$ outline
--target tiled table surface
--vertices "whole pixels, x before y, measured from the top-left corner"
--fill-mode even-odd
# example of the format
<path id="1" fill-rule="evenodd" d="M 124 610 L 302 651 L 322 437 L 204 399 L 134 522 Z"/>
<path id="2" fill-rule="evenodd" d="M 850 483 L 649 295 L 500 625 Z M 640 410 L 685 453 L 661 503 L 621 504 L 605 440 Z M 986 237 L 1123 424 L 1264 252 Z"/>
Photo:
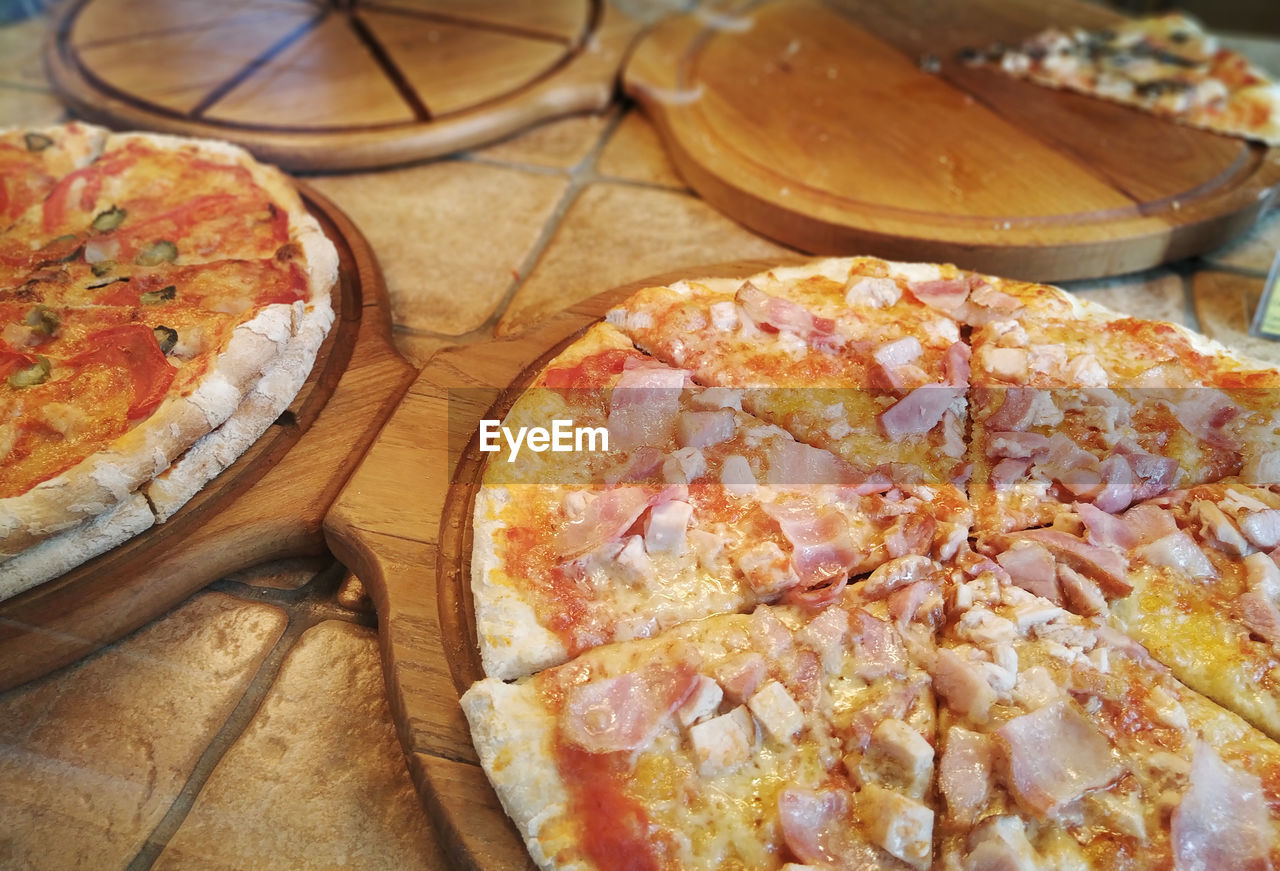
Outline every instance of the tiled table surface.
<path id="1" fill-rule="evenodd" d="M 295 562 L 260 567 L 216 583 L 170 613 L 93 657 L 0 696 L 0 869 L 434 869 L 446 866 L 408 777 L 385 697 L 376 638 L 376 616 L 356 581 L 331 561 Z M 622 283 L 686 266 L 794 253 L 737 225 L 692 195 L 674 173 L 650 125 L 635 108 L 619 105 L 603 114 L 551 123 L 504 142 L 447 159 L 390 171 L 308 178 L 360 225 L 382 263 L 390 293 L 398 348 L 418 367 L 441 348 L 514 332 L 577 300 Z M 1068 286 L 1083 296 L 1134 314 L 1184 322 L 1251 353 L 1280 361 L 1280 346 L 1244 335 L 1268 266 L 1280 243 L 1280 209 L 1243 239 L 1209 256 L 1132 276 Z M 43 76 L 38 52 L 47 24 L 37 19 L 0 27 L 0 125 L 58 122 L 66 116 Z M 1280 70 L 1280 45 L 1270 40 L 1244 39 L 1237 42 L 1270 69 Z"/>

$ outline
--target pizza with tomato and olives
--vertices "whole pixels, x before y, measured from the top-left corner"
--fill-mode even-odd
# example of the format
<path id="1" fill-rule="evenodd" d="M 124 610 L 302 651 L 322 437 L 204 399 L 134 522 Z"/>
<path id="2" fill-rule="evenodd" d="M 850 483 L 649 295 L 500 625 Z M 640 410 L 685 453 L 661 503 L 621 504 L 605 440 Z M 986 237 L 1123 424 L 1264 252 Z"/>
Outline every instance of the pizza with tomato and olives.
<path id="1" fill-rule="evenodd" d="M 505 444 L 488 462 L 475 504 L 471 589 L 483 677 L 461 696 L 479 760 L 536 864 L 547 869 L 1152 869 L 1269 868 L 1280 864 L 1280 373 L 1181 327 L 1123 316 L 1055 288 L 937 266 L 854 257 L 781 267 L 744 279 L 692 279 L 636 292 L 544 366 L 501 423 L 524 433 L 563 419 L 596 434 L 594 449 Z"/>
<path id="2" fill-rule="evenodd" d="M 102 129 L 76 123 L 56 127 L 0 132 L 0 598 L 65 571 L 172 514 L 265 430 L 300 389 L 334 317 L 330 297 L 336 278 L 337 254 L 284 175 L 224 143 Z"/>

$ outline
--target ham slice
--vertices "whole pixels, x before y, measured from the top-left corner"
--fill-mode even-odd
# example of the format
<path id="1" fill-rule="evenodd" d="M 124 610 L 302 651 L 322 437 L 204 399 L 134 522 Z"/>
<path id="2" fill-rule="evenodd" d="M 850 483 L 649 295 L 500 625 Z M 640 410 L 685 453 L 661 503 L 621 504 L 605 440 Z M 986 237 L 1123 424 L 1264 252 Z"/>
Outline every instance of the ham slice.
<path id="1" fill-rule="evenodd" d="M 594 550 L 606 542 L 620 538 L 651 505 L 688 495 L 686 487 L 672 486 L 660 491 L 638 486 L 621 486 L 601 492 L 589 499 L 580 515 L 570 519 L 561 527 L 556 536 L 556 550 L 563 557 L 572 558 Z"/>
<path id="2" fill-rule="evenodd" d="M 852 796 L 846 791 L 834 788 L 816 790 L 789 785 L 778 793 L 778 810 L 783 842 L 799 862 L 821 868 L 871 868 L 879 864 L 875 849 L 869 844 L 857 840 L 851 819 Z"/>
<path id="3" fill-rule="evenodd" d="M 1017 542 L 1009 549 L 997 554 L 996 560 L 1008 573 L 1014 584 L 1035 594 L 1058 604 L 1062 603 L 1061 593 L 1058 585 L 1055 560 L 1049 550 L 1037 542 L 1024 540 Z"/>
<path id="4" fill-rule="evenodd" d="M 1258 776 L 1226 764 L 1208 743 L 1199 741 L 1194 751 L 1187 790 L 1172 816 L 1171 835 L 1175 868 L 1179 871 L 1254 871 L 1271 867 L 1269 852 L 1275 834 L 1269 822 L 1262 786 Z"/>
<path id="5" fill-rule="evenodd" d="M 1003 396 L 1003 403 L 986 419 L 987 430 L 1000 432 L 1025 430 L 1031 423 L 1035 412 L 1036 389 L 1011 387 L 999 391 Z"/>
<path id="6" fill-rule="evenodd" d="M 947 730 L 944 748 L 938 766 L 938 785 L 946 801 L 949 814 L 959 825 L 972 826 L 989 797 L 993 779 L 994 745 L 990 736 L 953 725 Z"/>
<path id="7" fill-rule="evenodd" d="M 1132 585 L 1126 577 L 1127 561 L 1120 553 L 1104 548 L 1095 546 L 1062 531 L 1050 529 L 1037 529 L 1017 533 L 1019 538 L 1032 540 L 1041 544 L 1059 561 L 1066 564 L 1098 582 L 1105 591 L 1113 595 L 1123 595 L 1132 591 Z"/>
<path id="8" fill-rule="evenodd" d="M 784 536 L 792 545 L 791 562 L 802 587 L 811 588 L 830 581 L 846 580 L 851 568 L 861 557 L 853 542 L 848 522 L 842 513 L 830 505 L 821 504 L 810 498 L 800 498 L 783 502 L 763 503 L 762 508 L 779 526 Z"/>
<path id="9" fill-rule="evenodd" d="M 805 487 L 823 485 L 849 486 L 860 489 L 870 486 L 862 495 L 872 492 L 882 492 L 892 488 L 892 483 L 884 476 L 875 476 L 877 480 L 870 480 L 873 476 L 856 468 L 834 454 L 788 439 L 776 441 L 769 454 L 767 480 L 770 485 L 785 487 Z"/>
<path id="10" fill-rule="evenodd" d="M 876 416 L 885 435 L 891 439 L 899 439 L 911 435 L 925 434 L 938 424 L 957 396 L 963 395 L 958 388 L 926 385 L 913 390 L 889 408 Z"/>
<path id="11" fill-rule="evenodd" d="M 1022 459 L 1006 458 L 995 464 L 990 473 L 990 482 L 992 487 L 997 490 L 1005 490 L 1009 488 L 1015 483 L 1025 478 L 1032 464 L 1031 459 Z"/>
<path id="12" fill-rule="evenodd" d="M 652 366 L 626 367 L 611 392 L 607 424 L 611 446 L 625 450 L 645 445 L 664 446 L 673 434 L 680 407 L 681 392 L 687 381 L 688 373 L 684 370 Z"/>
<path id="13" fill-rule="evenodd" d="M 1280 647 L 1280 612 L 1274 603 L 1259 592 L 1251 590 L 1239 595 L 1233 606 L 1234 614 L 1250 631 L 1271 645 Z"/>
<path id="14" fill-rule="evenodd" d="M 967 300 L 972 286 L 972 277 L 967 276 L 961 278 L 908 282 L 907 289 L 918 301 L 932 308 L 950 314 L 957 312 Z"/>
<path id="15" fill-rule="evenodd" d="M 1107 785 L 1123 774 L 1124 770 L 1106 737 L 1067 700 L 1062 700 L 1010 720 L 994 732 L 1008 762 L 1007 785 L 1018 804 L 1036 815 L 1043 817 L 1090 791 Z"/>
<path id="16" fill-rule="evenodd" d="M 794 302 L 767 294 L 749 282 L 744 282 L 737 292 L 735 300 L 756 326 L 768 332 L 779 332 L 785 330 L 798 336 L 814 347 L 834 349 L 842 343 L 835 331 L 835 323 L 832 319 L 818 316 Z"/>
<path id="17" fill-rule="evenodd" d="M 1113 546 L 1126 550 L 1138 543 L 1137 534 L 1131 526 L 1122 519 L 1089 503 L 1077 503 L 1074 508 L 1087 529 L 1089 543 L 1100 546 Z"/>
<path id="18" fill-rule="evenodd" d="M 945 383 L 954 386 L 968 386 L 971 372 L 970 366 L 971 350 L 969 346 L 962 342 L 956 342 L 948 347 L 942 361 Z"/>
<path id="19" fill-rule="evenodd" d="M 677 422 L 677 441 L 682 447 L 707 448 L 723 442 L 734 436 L 736 421 L 733 410 L 722 409 L 713 411 L 689 411 L 679 414 Z"/>
<path id="20" fill-rule="evenodd" d="M 1132 546 L 1148 544 L 1166 536 L 1178 532 L 1178 527 L 1171 512 L 1154 504 L 1141 504 L 1133 507 L 1123 515 L 1124 524 L 1131 530 L 1135 540 Z"/>
<path id="21" fill-rule="evenodd" d="M 857 645 L 857 663 L 855 672 L 865 680 L 873 680 L 889 675 L 902 675 L 906 673 L 907 657 L 906 650 L 892 625 L 861 609 L 855 609 L 851 623 L 851 633 Z"/>
<path id="22" fill-rule="evenodd" d="M 682 662 L 676 665 L 655 665 L 639 671 L 573 685 L 567 692 L 561 723 L 562 734 L 567 741 L 591 753 L 602 753 L 640 749 L 649 745 L 667 721 L 692 693 L 697 684 L 697 672 L 691 663 Z"/>

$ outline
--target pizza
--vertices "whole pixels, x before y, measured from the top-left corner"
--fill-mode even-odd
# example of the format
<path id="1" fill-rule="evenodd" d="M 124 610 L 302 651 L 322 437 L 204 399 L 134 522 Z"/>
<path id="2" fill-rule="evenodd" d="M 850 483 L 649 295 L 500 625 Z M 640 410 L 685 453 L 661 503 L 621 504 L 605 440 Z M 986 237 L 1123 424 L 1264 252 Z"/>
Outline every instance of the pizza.
<path id="1" fill-rule="evenodd" d="M 483 676 L 460 699 L 480 762 L 532 858 L 541 868 L 740 869 L 1268 868 L 1280 863 L 1280 456 L 1273 387 L 1280 373 L 1181 327 L 1125 317 L 1051 287 L 937 266 L 852 257 L 781 267 L 744 279 L 693 279 L 638 291 L 547 362 L 501 421 L 486 421 L 479 440 L 489 457 L 475 503 L 471 588 Z M 551 422 L 571 422 L 577 442 Z"/>
<path id="2" fill-rule="evenodd" d="M 333 320 L 331 297 L 337 270 L 337 254 L 284 175 L 225 143 L 140 133 L 117 133 L 74 122 L 54 127 L 0 132 L 0 465 L 0 599 L 41 583 L 167 519 L 265 431 L 301 388 Z"/>
<path id="3" fill-rule="evenodd" d="M 1043 85 L 1074 91 L 1138 108 L 1189 125 L 1276 145 L 1280 143 L 1280 85 L 1239 53 L 1220 47 L 1215 37 L 1185 13 L 1173 12 L 1121 22 L 1106 29 L 1050 28 L 1012 46 L 997 45 L 985 50 L 965 49 L 959 59 L 971 65 L 988 65 Z"/>

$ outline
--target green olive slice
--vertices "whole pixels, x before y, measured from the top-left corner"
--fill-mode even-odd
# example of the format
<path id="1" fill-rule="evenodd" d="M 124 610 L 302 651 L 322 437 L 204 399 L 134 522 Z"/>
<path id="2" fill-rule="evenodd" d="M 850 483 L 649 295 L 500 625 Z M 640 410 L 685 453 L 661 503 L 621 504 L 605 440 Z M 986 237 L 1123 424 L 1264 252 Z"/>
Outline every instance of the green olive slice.
<path id="1" fill-rule="evenodd" d="M 171 241 L 162 239 L 152 243 L 145 248 L 136 256 L 134 261 L 137 265 L 148 266 L 154 266 L 162 263 L 175 261 L 178 255 L 177 246 Z"/>
<path id="2" fill-rule="evenodd" d="M 11 374 L 8 378 L 9 386 L 16 388 L 24 388 L 41 384 L 47 380 L 51 371 L 51 364 L 48 358 L 38 354 L 36 362 Z"/>
<path id="3" fill-rule="evenodd" d="M 176 345 L 178 340 L 178 335 L 177 331 L 169 327 L 163 325 L 159 325 L 152 329 L 162 353 L 168 355 Z"/>
<path id="4" fill-rule="evenodd" d="M 93 220 L 91 226 L 95 231 L 104 232 L 110 231 L 119 227 L 127 215 L 126 210 L 113 205 L 111 208 L 100 213 Z"/>
<path id="5" fill-rule="evenodd" d="M 169 285 L 159 290 L 145 292 L 140 295 L 139 302 L 145 305 L 155 305 L 175 299 L 176 295 L 176 285 Z"/>
<path id="6" fill-rule="evenodd" d="M 48 336 L 52 336 L 59 326 L 61 321 L 57 312 L 45 305 L 39 304 L 32 307 L 26 314 L 24 318 L 24 323 L 31 328 L 33 332 Z"/>
<path id="7" fill-rule="evenodd" d="M 28 150 L 34 152 L 39 152 L 55 144 L 52 138 L 44 134 L 36 132 L 27 132 L 24 137 L 24 141 Z"/>

